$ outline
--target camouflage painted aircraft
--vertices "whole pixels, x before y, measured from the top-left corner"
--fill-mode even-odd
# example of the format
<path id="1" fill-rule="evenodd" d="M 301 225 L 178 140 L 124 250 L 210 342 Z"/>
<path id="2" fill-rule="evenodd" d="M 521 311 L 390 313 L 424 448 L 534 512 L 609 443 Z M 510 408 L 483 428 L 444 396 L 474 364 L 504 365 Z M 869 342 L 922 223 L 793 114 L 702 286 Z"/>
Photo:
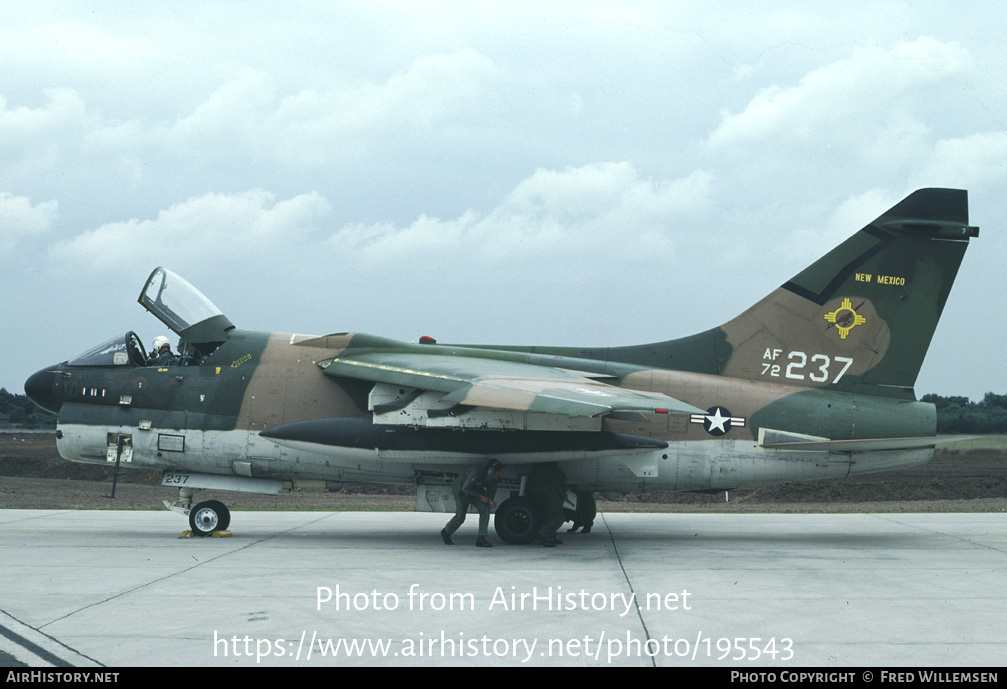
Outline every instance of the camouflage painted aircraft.
<path id="1" fill-rule="evenodd" d="M 123 464 L 164 470 L 163 484 L 180 489 L 172 508 L 185 513 L 198 536 L 227 528 L 231 515 L 216 499 L 190 506 L 195 489 L 216 489 L 270 493 L 310 485 L 335 489 L 348 484 L 382 482 L 416 485 L 418 510 L 453 511 L 449 481 L 464 469 L 496 457 L 505 464 L 495 523 L 498 535 L 508 543 L 530 542 L 540 517 L 539 507 L 522 494 L 535 463 L 558 462 L 573 492 L 716 491 L 770 483 L 836 477 L 916 465 L 930 460 L 935 443 L 935 407 L 915 401 L 914 384 L 968 243 L 979 231 L 969 225 L 966 191 L 925 188 L 915 192 L 733 320 L 698 335 L 652 344 L 604 348 L 441 345 L 426 337 L 414 344 L 356 332 L 318 336 L 242 331 L 191 285 L 163 267 L 153 270 L 138 301 L 185 342 L 181 354 L 152 364 L 137 335 L 131 331 L 29 377 L 24 389 L 37 404 L 58 414 L 57 443 L 61 456 L 74 461 Z"/>

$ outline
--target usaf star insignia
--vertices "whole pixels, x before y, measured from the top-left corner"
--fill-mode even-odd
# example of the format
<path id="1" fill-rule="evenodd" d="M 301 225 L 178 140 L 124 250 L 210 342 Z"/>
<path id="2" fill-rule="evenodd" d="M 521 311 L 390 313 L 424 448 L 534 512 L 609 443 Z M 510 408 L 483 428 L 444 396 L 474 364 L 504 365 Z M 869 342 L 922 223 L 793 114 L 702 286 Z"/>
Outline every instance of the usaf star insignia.
<path id="1" fill-rule="evenodd" d="M 690 418 L 690 423 L 702 424 L 706 432 L 714 436 L 720 436 L 724 435 L 729 431 L 731 427 L 744 427 L 746 423 L 746 417 L 736 417 L 732 416 L 729 410 L 721 406 L 713 406 L 708 409 L 706 414 L 693 414 Z"/>

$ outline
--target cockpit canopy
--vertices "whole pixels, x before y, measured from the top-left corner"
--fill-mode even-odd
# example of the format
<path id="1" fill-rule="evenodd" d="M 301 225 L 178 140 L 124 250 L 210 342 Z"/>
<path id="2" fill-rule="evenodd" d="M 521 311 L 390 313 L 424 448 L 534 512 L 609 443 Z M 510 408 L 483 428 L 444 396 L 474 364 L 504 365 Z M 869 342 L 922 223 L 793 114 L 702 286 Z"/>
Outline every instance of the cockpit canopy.
<path id="1" fill-rule="evenodd" d="M 228 339 L 230 332 L 235 326 L 208 298 L 184 279 L 169 270 L 159 267 L 151 273 L 140 294 L 138 302 L 189 345 L 196 348 L 204 356 L 208 355 Z"/>
<path id="2" fill-rule="evenodd" d="M 121 366 L 125 365 L 142 366 L 147 365 L 147 358 L 144 354 L 143 346 L 138 336 L 133 332 L 128 332 L 105 342 L 90 349 L 68 362 L 72 366 Z"/>

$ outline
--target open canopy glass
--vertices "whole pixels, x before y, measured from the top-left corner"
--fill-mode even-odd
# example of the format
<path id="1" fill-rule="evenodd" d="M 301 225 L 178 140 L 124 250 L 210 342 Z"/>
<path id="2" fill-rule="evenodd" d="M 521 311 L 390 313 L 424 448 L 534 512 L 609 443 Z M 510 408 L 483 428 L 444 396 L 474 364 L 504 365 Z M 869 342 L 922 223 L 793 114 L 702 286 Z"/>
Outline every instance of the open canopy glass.
<path id="1" fill-rule="evenodd" d="M 151 273 L 138 299 L 139 303 L 187 343 L 198 348 L 204 354 L 208 354 L 227 339 L 234 326 L 210 300 L 183 278 L 159 266 Z"/>

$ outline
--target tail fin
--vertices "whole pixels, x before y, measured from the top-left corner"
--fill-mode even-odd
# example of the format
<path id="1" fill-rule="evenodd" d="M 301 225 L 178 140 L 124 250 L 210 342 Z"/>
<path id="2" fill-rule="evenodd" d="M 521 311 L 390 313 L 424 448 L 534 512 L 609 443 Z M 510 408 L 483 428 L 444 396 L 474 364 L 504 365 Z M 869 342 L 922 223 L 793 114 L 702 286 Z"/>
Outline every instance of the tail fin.
<path id="1" fill-rule="evenodd" d="M 978 236 L 978 228 L 968 226 L 967 191 L 951 189 L 919 189 L 736 318 L 716 329 L 691 337 L 664 343 L 659 355 L 673 368 L 702 371 L 747 379 L 861 392 L 914 399 L 913 387 L 970 238 Z M 708 359 L 712 349 L 717 360 Z"/>

